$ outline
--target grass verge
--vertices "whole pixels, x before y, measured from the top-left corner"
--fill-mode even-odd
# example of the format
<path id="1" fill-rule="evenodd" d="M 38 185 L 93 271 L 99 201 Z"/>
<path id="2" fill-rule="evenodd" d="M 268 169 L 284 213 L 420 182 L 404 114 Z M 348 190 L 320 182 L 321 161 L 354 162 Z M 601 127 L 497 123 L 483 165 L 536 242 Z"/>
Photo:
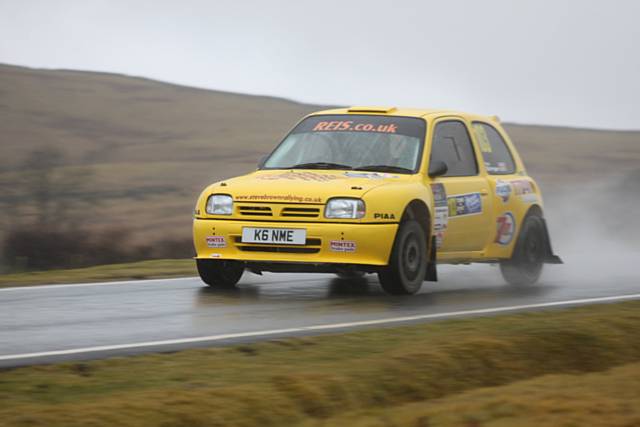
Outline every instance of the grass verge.
<path id="1" fill-rule="evenodd" d="M 460 320 L 308 338 L 289 339 L 224 348 L 215 348 L 87 362 L 23 368 L 0 372 L 0 425 L 59 426 L 211 426 L 344 425 L 362 422 L 366 425 L 395 425 L 392 419 L 423 425 L 513 425 L 499 421 L 515 414 L 525 421 L 528 413 L 542 415 L 546 401 L 559 418 L 570 401 L 574 412 L 591 416 L 589 425 L 608 422 L 608 409 L 598 412 L 597 400 L 610 398 L 608 390 L 620 388 L 619 400 L 611 404 L 624 409 L 637 394 L 640 357 L 640 301 L 616 304 L 590 306 L 573 309 Z M 620 414 L 621 425 L 632 425 L 638 411 L 632 408 Z M 455 405 L 466 405 L 459 418 L 445 416 Z M 584 375 L 608 370 L 621 365 L 629 365 L 610 374 Z M 571 391 L 582 387 L 585 391 L 574 399 Z M 539 400 L 533 402 L 529 392 L 535 389 Z M 580 403 L 577 398 L 589 398 L 592 404 Z M 563 392 L 564 383 L 571 385 Z"/>
<path id="2" fill-rule="evenodd" d="M 602 372 L 586 373 L 581 375 L 571 374 L 547 375 L 502 386 L 482 388 L 438 399 L 410 403 L 389 408 L 358 411 L 326 420 L 308 420 L 302 425 L 330 427 L 344 426 L 359 427 L 402 426 L 440 426 L 491 427 L 513 426 L 524 427 L 555 426 L 623 427 L 640 426 L 640 363 L 633 363 Z"/>
<path id="3" fill-rule="evenodd" d="M 167 259 L 165 260 L 154 260 L 120 264 L 103 265 L 85 268 L 62 270 L 54 270 L 0 275 L 0 287 L 11 287 L 44 284 L 79 283 L 134 279 L 144 279 L 174 277 L 191 276 L 197 275 L 195 263 L 192 259 Z"/>

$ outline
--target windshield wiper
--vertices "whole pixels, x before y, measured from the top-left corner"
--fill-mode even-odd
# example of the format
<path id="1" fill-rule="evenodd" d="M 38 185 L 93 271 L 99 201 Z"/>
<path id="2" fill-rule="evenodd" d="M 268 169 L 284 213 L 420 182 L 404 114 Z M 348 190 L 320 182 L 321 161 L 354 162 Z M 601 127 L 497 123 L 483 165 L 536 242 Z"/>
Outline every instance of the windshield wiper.
<path id="1" fill-rule="evenodd" d="M 409 173 L 413 173 L 413 170 L 397 166 L 385 165 L 369 165 L 367 166 L 362 166 L 352 169 L 359 171 L 371 171 L 386 172 Z"/>
<path id="2" fill-rule="evenodd" d="M 341 164 L 326 162 L 313 162 L 309 163 L 303 163 L 295 165 L 288 169 L 329 169 L 346 170 L 350 170 L 353 168 L 350 166 Z"/>

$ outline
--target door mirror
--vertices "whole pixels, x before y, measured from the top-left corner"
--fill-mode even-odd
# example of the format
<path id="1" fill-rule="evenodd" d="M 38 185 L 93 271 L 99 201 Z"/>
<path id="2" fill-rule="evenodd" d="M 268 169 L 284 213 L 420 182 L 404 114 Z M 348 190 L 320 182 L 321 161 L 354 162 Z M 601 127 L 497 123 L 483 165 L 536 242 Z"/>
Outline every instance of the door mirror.
<path id="1" fill-rule="evenodd" d="M 434 160 L 431 164 L 429 168 L 428 175 L 433 178 L 434 177 L 445 175 L 448 171 L 448 167 L 446 163 L 442 161 L 438 160 Z"/>
<path id="2" fill-rule="evenodd" d="M 261 169 L 266 161 L 268 157 L 266 154 L 265 156 L 261 157 L 258 163 L 258 169 Z"/>

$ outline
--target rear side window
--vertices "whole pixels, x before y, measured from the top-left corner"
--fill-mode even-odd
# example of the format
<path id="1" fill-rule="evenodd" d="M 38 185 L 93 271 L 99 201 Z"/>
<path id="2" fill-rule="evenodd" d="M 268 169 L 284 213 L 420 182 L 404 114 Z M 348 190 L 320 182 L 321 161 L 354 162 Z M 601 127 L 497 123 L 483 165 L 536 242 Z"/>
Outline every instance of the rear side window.
<path id="1" fill-rule="evenodd" d="M 489 174 L 497 175 L 502 174 L 511 174 L 515 172 L 515 164 L 512 156 L 504 140 L 495 128 L 485 123 L 477 122 L 473 122 L 473 129 L 480 148 L 485 166 Z"/>
<path id="2" fill-rule="evenodd" d="M 478 168 L 473 148 L 466 125 L 459 121 L 445 121 L 437 124 L 435 130 L 432 147 L 431 158 L 431 162 L 440 160 L 447 164 L 448 172 L 443 176 L 472 176 L 478 174 Z"/>

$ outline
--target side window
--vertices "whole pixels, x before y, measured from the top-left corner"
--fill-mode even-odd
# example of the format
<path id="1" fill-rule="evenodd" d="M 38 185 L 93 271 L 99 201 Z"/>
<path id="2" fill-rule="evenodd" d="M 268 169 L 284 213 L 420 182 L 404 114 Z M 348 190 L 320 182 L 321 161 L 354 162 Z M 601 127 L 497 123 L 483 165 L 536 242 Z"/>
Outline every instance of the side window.
<path id="1" fill-rule="evenodd" d="M 483 158 L 484 163 L 489 174 L 497 175 L 502 174 L 511 174 L 515 172 L 515 164 L 512 156 L 504 140 L 494 127 L 484 123 L 478 122 L 474 122 L 473 127 Z"/>
<path id="2" fill-rule="evenodd" d="M 448 167 L 448 172 L 443 176 L 473 176 L 478 174 L 478 168 L 473 148 L 466 125 L 459 121 L 445 121 L 437 124 L 435 129 L 432 146 L 431 157 L 431 162 L 439 160 L 445 162 Z"/>

